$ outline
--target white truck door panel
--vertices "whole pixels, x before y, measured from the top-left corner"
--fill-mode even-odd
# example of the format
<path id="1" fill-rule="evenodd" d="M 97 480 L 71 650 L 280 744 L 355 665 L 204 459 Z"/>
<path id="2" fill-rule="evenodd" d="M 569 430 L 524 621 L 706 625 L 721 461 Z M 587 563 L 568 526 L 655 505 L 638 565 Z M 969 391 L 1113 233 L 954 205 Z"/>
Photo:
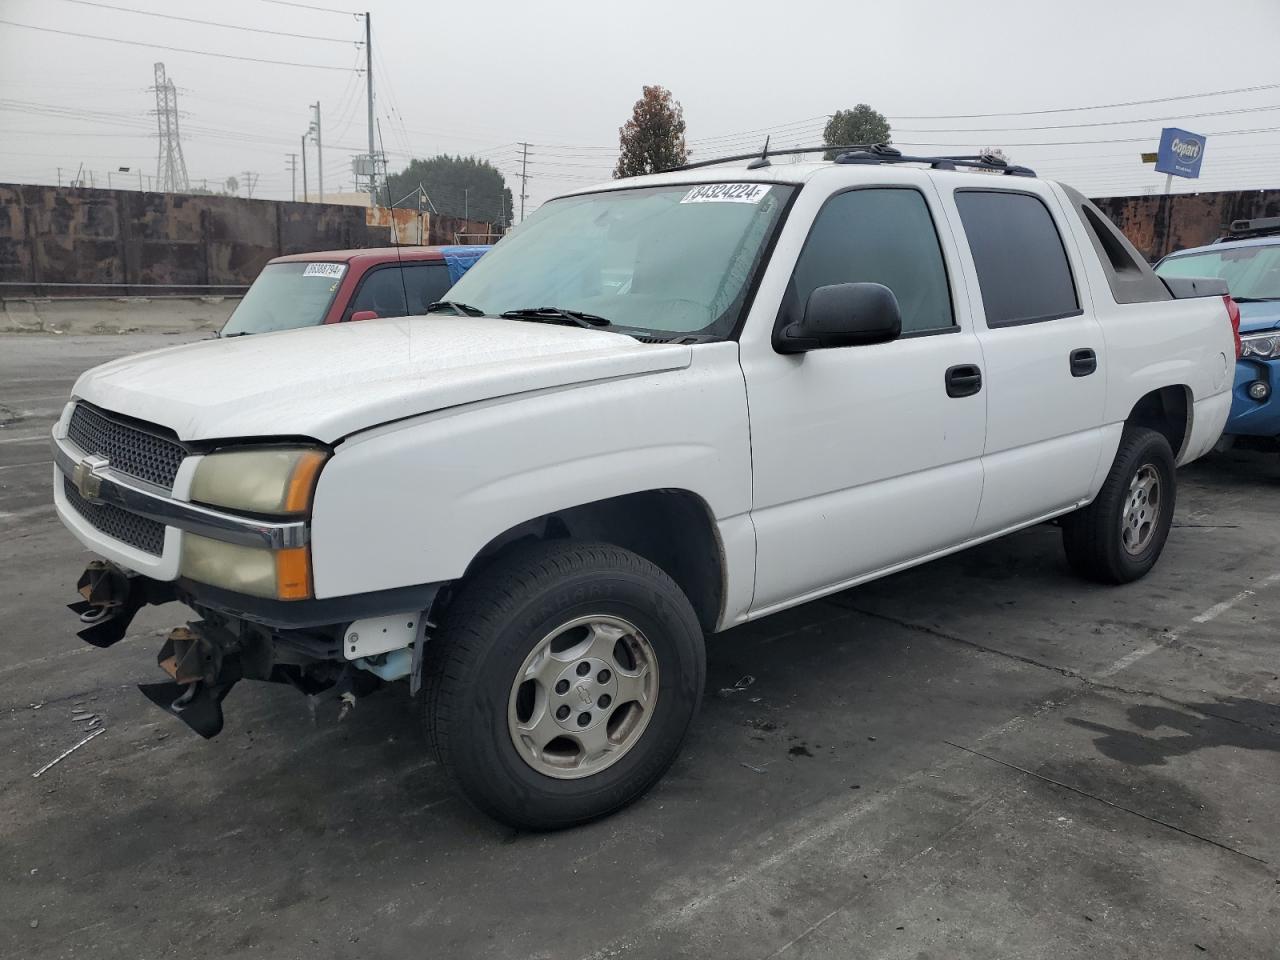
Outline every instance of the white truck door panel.
<path id="1" fill-rule="evenodd" d="M 944 204 L 970 247 L 961 254 L 976 281 L 969 285 L 975 313 L 987 321 L 975 327 L 984 358 L 987 411 L 983 497 L 973 534 L 981 536 L 1069 508 L 1088 497 L 1102 447 L 1102 430 L 1106 395 L 1105 348 L 1077 252 L 1056 197 L 1039 183 L 1013 189 L 963 188 L 944 194 Z"/>
<path id="2" fill-rule="evenodd" d="M 777 353 L 766 338 L 744 338 L 742 359 L 747 383 L 753 454 L 753 518 L 757 536 L 757 579 L 752 615 L 801 599 L 968 539 L 981 496 L 986 394 L 949 398 L 945 385 L 948 368 L 965 365 L 982 366 L 981 348 L 973 333 L 964 296 L 952 296 L 947 280 L 960 275 L 951 245 L 935 233 L 936 199 L 916 189 L 889 184 L 804 199 L 820 207 L 783 295 L 783 323 L 797 318 L 809 291 L 823 284 L 866 281 L 883 283 L 895 292 L 903 312 L 904 337 L 890 343 L 815 350 L 794 356 Z"/>

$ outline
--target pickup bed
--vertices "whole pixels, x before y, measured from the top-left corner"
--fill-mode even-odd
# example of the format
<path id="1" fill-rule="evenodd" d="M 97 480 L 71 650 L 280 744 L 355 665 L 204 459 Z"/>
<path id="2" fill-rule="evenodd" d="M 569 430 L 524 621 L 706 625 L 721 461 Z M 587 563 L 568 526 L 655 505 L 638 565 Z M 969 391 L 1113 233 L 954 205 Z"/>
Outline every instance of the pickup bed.
<path id="1" fill-rule="evenodd" d="M 1082 576 L 1117 585 L 1145 575 L 1157 561 L 1171 528 L 1177 467 L 1210 450 L 1226 421 L 1238 345 L 1220 281 L 1162 282 L 1095 207 L 1070 189 L 994 163 L 916 162 L 882 150 L 849 152 L 830 162 L 688 169 L 611 183 L 551 200 L 474 266 L 429 314 L 180 346 L 107 364 L 83 374 L 54 432 L 54 497 L 61 520 L 99 559 L 80 577 L 82 637 L 104 648 L 120 638 L 141 605 L 179 600 L 197 615 L 169 636 L 157 659 L 170 678 L 142 690 L 205 737 L 222 729 L 222 701 L 241 678 L 279 682 L 335 698 L 343 711 L 382 684 L 405 680 L 417 696 L 431 748 L 476 807 L 512 824 L 545 829 L 581 822 L 624 806 L 660 778 L 678 752 L 705 685 L 703 636 L 1047 520 L 1060 523 L 1069 564 Z"/>

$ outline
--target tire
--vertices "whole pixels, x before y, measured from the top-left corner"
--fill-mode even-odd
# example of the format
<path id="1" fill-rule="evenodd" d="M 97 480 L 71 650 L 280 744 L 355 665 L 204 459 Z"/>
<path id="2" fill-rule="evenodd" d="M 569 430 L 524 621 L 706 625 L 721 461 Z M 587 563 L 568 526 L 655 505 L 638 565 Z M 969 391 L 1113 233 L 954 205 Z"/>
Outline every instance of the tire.
<path id="1" fill-rule="evenodd" d="M 1176 495 L 1175 461 L 1167 440 L 1162 434 L 1147 428 L 1125 427 L 1116 457 L 1097 497 L 1091 504 L 1063 519 L 1063 543 L 1070 566 L 1080 576 L 1100 583 L 1117 584 L 1129 583 L 1146 575 L 1156 563 L 1166 543 L 1172 521 Z"/>
<path id="2" fill-rule="evenodd" d="M 512 826 L 538 830 L 564 828 L 604 816 L 636 800 L 662 776 L 674 760 L 697 710 L 706 676 L 703 633 L 691 603 L 670 577 L 649 561 L 614 545 L 560 540 L 519 546 L 464 584 L 425 650 L 423 722 L 439 759 L 466 799 L 483 813 Z"/>

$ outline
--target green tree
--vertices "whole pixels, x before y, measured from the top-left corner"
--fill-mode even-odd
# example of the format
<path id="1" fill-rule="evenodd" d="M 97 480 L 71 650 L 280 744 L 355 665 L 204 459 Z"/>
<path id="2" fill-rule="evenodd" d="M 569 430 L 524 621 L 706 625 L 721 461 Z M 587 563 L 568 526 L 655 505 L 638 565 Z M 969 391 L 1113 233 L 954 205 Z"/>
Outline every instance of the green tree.
<path id="1" fill-rule="evenodd" d="M 685 122 L 681 105 L 673 99 L 671 92 L 658 85 L 645 86 L 642 91 L 642 96 L 634 105 L 632 117 L 619 130 L 620 155 L 614 173 L 615 178 L 636 176 L 666 170 L 686 162 Z"/>
<path id="2" fill-rule="evenodd" d="M 419 186 L 431 201 L 427 209 L 444 216 L 460 217 L 467 216 L 474 221 L 503 224 L 509 221 L 512 208 L 512 193 L 507 187 L 502 173 L 488 162 L 474 157 L 450 156 L 441 154 L 428 159 L 413 159 L 404 170 L 389 175 L 386 184 L 379 188 L 379 202 L 385 204 L 388 190 L 394 206 L 417 210 Z"/>
<path id="3" fill-rule="evenodd" d="M 891 130 L 890 125 L 884 116 L 865 103 L 860 103 L 850 110 L 840 110 L 830 117 L 824 131 L 824 143 L 831 145 L 844 144 L 855 144 L 870 145 L 891 142 Z"/>

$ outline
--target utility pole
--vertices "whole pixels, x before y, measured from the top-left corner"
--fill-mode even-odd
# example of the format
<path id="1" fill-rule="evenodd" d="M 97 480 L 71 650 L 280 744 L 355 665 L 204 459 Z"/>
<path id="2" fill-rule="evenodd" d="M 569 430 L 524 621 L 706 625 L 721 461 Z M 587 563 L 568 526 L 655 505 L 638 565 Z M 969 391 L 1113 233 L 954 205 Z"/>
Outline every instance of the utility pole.
<path id="1" fill-rule="evenodd" d="M 308 191 L 306 165 L 306 133 L 301 137 L 302 178 L 303 182 L 304 203 L 308 201 Z"/>
<path id="2" fill-rule="evenodd" d="M 518 144 L 522 149 L 522 164 L 521 171 L 520 220 L 523 221 L 525 209 L 525 201 L 527 198 L 527 165 L 529 144 L 525 141 Z"/>
<path id="3" fill-rule="evenodd" d="M 291 200 L 296 202 L 296 185 L 297 163 L 297 153 L 292 153 L 287 155 L 289 162 L 287 166 L 291 174 Z"/>
<path id="4" fill-rule="evenodd" d="M 321 117 L 321 104 L 317 102 L 311 106 L 313 113 L 313 118 L 311 129 L 317 148 L 318 194 L 319 201 L 323 203 L 324 195 L 322 146 Z"/>
<path id="5" fill-rule="evenodd" d="M 469 188 L 464 187 L 464 220 L 469 221 Z"/>
<path id="6" fill-rule="evenodd" d="M 247 191 L 247 198 L 252 199 L 254 190 L 258 177 L 257 173 L 250 171 L 243 171 L 241 175 L 244 179 Z"/>
<path id="7" fill-rule="evenodd" d="M 61 188 L 61 167 L 57 167 L 57 183 L 59 188 Z"/>
<path id="8" fill-rule="evenodd" d="M 138 172 L 139 187 L 139 191 L 142 192 L 143 190 L 143 174 L 140 166 Z"/>
<path id="9" fill-rule="evenodd" d="M 377 207 L 377 166 L 375 150 L 373 72 L 371 36 L 371 18 L 369 12 L 364 12 L 366 32 L 366 75 L 368 130 L 368 147 L 370 167 L 370 178 L 369 187 L 371 208 Z"/>

